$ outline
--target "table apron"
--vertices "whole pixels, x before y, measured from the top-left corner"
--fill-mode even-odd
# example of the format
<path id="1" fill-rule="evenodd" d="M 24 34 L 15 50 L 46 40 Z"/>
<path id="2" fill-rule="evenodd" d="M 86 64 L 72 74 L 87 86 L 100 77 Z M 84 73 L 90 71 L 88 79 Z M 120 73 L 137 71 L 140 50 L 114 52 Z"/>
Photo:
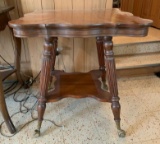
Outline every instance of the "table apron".
<path id="1" fill-rule="evenodd" d="M 142 37 L 147 35 L 148 31 L 148 26 L 144 27 L 136 27 L 138 28 L 128 27 L 105 28 L 101 28 L 83 29 L 73 29 L 55 28 L 56 29 L 51 28 L 39 27 L 33 29 L 32 27 L 20 28 L 15 28 L 13 29 L 15 37 L 22 37 L 20 38 L 27 37 L 44 37 L 48 36 L 53 37 L 70 37 L 74 38 L 76 37 L 85 38 L 90 37 L 107 36 L 119 36 L 117 35 L 124 36 L 131 36 Z"/>

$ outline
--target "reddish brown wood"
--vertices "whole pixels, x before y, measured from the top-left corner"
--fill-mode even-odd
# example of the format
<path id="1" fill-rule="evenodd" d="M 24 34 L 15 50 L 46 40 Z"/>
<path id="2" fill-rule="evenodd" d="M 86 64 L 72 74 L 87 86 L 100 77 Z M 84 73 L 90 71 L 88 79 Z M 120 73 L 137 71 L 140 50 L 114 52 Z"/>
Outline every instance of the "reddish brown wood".
<path id="1" fill-rule="evenodd" d="M 2 72 L 0 74 L 0 110 L 4 119 L 5 122 L 8 128 L 11 133 L 15 133 L 16 131 L 16 130 L 9 115 L 6 104 L 4 96 L 2 81 L 3 80 L 13 73 L 14 72 L 16 72 L 16 70 L 12 70 L 8 71 Z M 7 25 L 9 20 L 10 20 L 9 13 L 9 11 L 13 9 L 13 7 L 6 7 L 4 8 L 0 8 L 0 31 L 4 30 Z"/>
<path id="2" fill-rule="evenodd" d="M 102 72 L 98 70 L 94 70 L 88 73 L 66 73 L 62 71 L 55 71 L 51 74 L 54 75 L 56 77 L 55 86 L 54 90 L 50 91 L 47 97 L 47 102 L 54 102 L 67 97 L 77 98 L 81 98 L 92 97 L 100 101 L 105 102 L 111 102 L 111 97 L 109 93 L 105 90 L 102 89 L 103 83 L 99 82 L 101 81 L 97 79 L 100 78 L 102 74 Z"/>
<path id="3" fill-rule="evenodd" d="M 48 86 L 51 74 L 51 70 L 53 62 L 52 60 L 55 59 L 52 57 L 55 57 L 55 51 L 54 47 L 55 49 L 53 42 L 55 41 L 53 41 L 54 39 L 50 37 L 46 37 L 45 40 L 44 46 L 43 59 L 41 71 L 40 80 L 40 95 L 38 99 L 38 126 L 37 133 L 40 134 L 41 123 L 42 123 L 44 112 L 46 107 L 46 103 L 47 99 L 46 99 L 48 91 Z"/>
<path id="4" fill-rule="evenodd" d="M 55 37 L 53 39 L 53 47 L 54 45 L 53 54 L 53 60 L 52 61 L 53 63 L 52 72 L 55 68 L 55 63 L 57 51 L 58 43 L 58 39 L 59 38 Z"/>
<path id="5" fill-rule="evenodd" d="M 39 11 L 28 14 L 27 14 L 22 18 L 9 22 L 9 24 L 14 30 L 14 35 L 18 37 L 33 37 L 42 36 L 44 37 L 50 35 L 48 36 L 56 37 L 60 36 L 65 37 L 92 37 L 117 35 L 136 36 L 143 36 L 147 35 L 148 30 L 148 26 L 150 26 L 152 22 L 151 20 L 148 20 L 137 17 L 134 16 L 130 13 L 123 12 L 116 8 L 111 9 L 90 11 L 80 11 L 76 10 L 70 11 L 69 10 L 63 11 Z"/>
<path id="6" fill-rule="evenodd" d="M 116 75 L 115 63 L 113 50 L 113 46 L 112 37 L 104 37 L 104 44 L 103 44 L 105 51 L 106 66 L 107 70 L 107 75 L 109 87 L 109 90 L 112 98 L 111 99 L 111 103 L 112 103 L 111 107 L 113 112 L 114 118 L 115 122 L 116 120 L 117 127 L 119 131 L 119 135 L 122 137 L 124 137 L 125 134 L 123 130 L 121 130 L 120 125 L 120 106 L 118 94 L 117 80 Z"/>
<path id="7" fill-rule="evenodd" d="M 116 123 L 119 135 L 123 137 L 125 133 L 120 127 L 120 108 L 117 85 L 117 81 L 115 71 L 115 64 L 114 60 L 113 49 L 112 36 L 120 35 L 131 36 L 146 36 L 148 32 L 148 27 L 152 24 L 151 20 L 142 19 L 134 16 L 130 13 L 123 12 L 118 9 L 112 9 L 93 11 L 67 11 L 40 11 L 31 13 L 26 15 L 22 18 L 9 22 L 9 25 L 13 28 L 15 37 L 34 37 L 41 36 L 45 37 L 44 51 L 43 56 L 43 60 L 41 72 L 40 83 L 40 96 L 38 102 L 38 129 L 35 131 L 40 135 L 40 129 L 46 105 L 46 102 L 50 102 L 59 100 L 63 98 L 70 97 L 80 98 L 89 97 L 93 97 L 101 101 L 106 101 L 112 103 L 112 109 Z M 61 37 L 59 36 L 66 37 L 97 37 L 97 45 L 99 61 L 100 68 L 99 72 L 95 71 L 92 71 L 86 74 L 81 73 L 69 74 L 63 73 L 65 72 L 55 71 L 54 68 L 56 54 L 57 42 L 57 37 Z M 109 86 L 109 93 L 100 87 L 101 83 L 96 79 L 102 76 L 102 81 L 105 82 L 105 64 L 106 66 L 107 74 Z M 54 70 L 53 73 L 52 73 L 56 78 L 55 85 L 55 89 L 48 92 L 48 87 L 49 81 L 51 76 L 51 70 Z M 106 59 L 104 63 L 104 55 Z"/>
<path id="8" fill-rule="evenodd" d="M 57 37 L 53 37 L 53 48 L 54 46 L 53 50 L 52 61 L 52 65 L 51 72 L 52 74 L 52 71 L 56 70 L 55 69 L 55 64 L 57 52 L 58 40 L 58 38 Z M 52 81 L 52 76 L 51 74 L 50 79 L 49 87 L 51 87 Z"/>
<path id="9" fill-rule="evenodd" d="M 102 72 L 102 76 L 101 77 L 103 84 L 103 88 L 106 88 L 107 90 L 106 81 L 106 74 L 105 65 L 104 54 L 103 41 L 103 37 L 98 37 L 96 38 L 97 50 L 98 54 L 99 66 L 99 70 L 103 71 Z"/>

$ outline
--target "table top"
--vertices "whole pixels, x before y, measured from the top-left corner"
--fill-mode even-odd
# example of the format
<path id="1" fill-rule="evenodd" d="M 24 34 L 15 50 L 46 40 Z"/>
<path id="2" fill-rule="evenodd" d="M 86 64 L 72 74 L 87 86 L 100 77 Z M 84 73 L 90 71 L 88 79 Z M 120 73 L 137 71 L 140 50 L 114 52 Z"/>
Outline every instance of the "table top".
<path id="1" fill-rule="evenodd" d="M 39 34 L 40 35 L 46 35 L 46 32 L 43 31 L 47 29 L 47 33 L 48 32 L 52 30 L 59 30 L 58 34 L 54 32 L 49 35 L 58 36 L 79 36 L 75 32 L 83 31 L 86 32 L 92 29 L 93 35 L 102 35 L 100 34 L 105 35 L 106 32 L 102 32 L 104 28 L 106 30 L 112 29 L 112 35 L 119 34 L 116 32 L 114 32 L 117 28 L 122 30 L 122 27 L 127 29 L 132 28 L 137 28 L 148 27 L 152 24 L 152 20 L 144 19 L 137 17 L 132 14 L 127 12 L 123 12 L 120 10 L 116 8 L 111 8 L 113 9 L 99 10 L 94 10 L 90 11 L 82 10 L 65 10 L 53 11 L 55 10 L 49 11 L 36 11 L 25 15 L 21 18 L 17 20 L 10 21 L 9 24 L 14 30 L 18 29 L 19 30 L 23 30 L 31 28 L 34 32 L 36 28 L 37 29 L 41 30 Z M 83 33 L 82 35 L 87 37 L 92 35 L 92 33 L 88 33 L 88 34 Z M 101 29 L 101 33 L 100 31 L 98 32 L 99 29 Z M 18 36 L 18 33 L 14 35 Z M 33 36 L 33 34 L 35 33 L 31 32 Z M 73 33 L 74 30 L 74 35 Z M 143 35 L 145 34 L 140 34 Z M 97 30 L 97 34 L 96 33 Z"/>
<path id="2" fill-rule="evenodd" d="M 15 8 L 12 6 L 7 6 L 5 7 L 0 7 L 0 14 L 2 14 L 11 10 Z"/>

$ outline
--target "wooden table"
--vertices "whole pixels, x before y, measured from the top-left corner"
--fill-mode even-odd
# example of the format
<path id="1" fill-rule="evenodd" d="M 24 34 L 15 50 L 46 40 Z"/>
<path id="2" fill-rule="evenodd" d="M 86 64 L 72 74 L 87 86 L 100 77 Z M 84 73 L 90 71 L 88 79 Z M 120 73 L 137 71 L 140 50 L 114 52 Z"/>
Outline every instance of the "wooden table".
<path id="1" fill-rule="evenodd" d="M 38 102 L 38 128 L 36 131 L 39 135 L 42 121 L 46 106 L 46 102 L 54 102 L 66 97 L 81 98 L 92 97 L 103 102 L 110 102 L 116 124 L 118 131 L 119 137 L 124 137 L 125 133 L 120 126 L 120 106 L 118 94 L 116 74 L 114 56 L 113 52 L 113 48 L 112 37 L 117 35 L 134 36 L 146 36 L 148 32 L 148 28 L 152 22 L 151 20 L 142 19 L 134 16 L 130 13 L 122 12 L 118 9 L 111 9 L 95 11 L 80 11 L 76 10 L 70 11 L 38 11 L 31 13 L 27 14 L 22 18 L 9 22 L 10 27 L 12 27 L 14 31 L 14 35 L 19 38 L 28 37 L 45 37 L 43 59 L 41 71 L 40 82 L 40 94 Z M 94 37 L 96 38 L 99 62 L 99 70 L 93 70 L 87 73 L 66 73 L 62 71 L 55 70 L 54 67 L 56 56 L 56 52 L 58 37 L 79 37 L 83 38 Z M 48 85 L 50 81 L 51 75 L 56 77 L 55 87 L 52 91 L 48 92 Z M 106 90 L 106 75 L 107 77 L 108 84 L 109 86 L 109 90 Z M 101 77 L 101 82 L 97 79 Z"/>
<path id="2" fill-rule="evenodd" d="M 3 90 L 2 81 L 6 79 L 9 76 L 14 73 L 16 73 L 17 77 L 20 82 L 22 82 L 22 80 L 20 74 L 20 58 L 21 48 L 20 44 L 21 44 L 20 40 L 14 37 L 15 45 L 16 49 L 15 50 L 15 60 L 14 69 L 9 69 L 4 71 L 0 71 L 0 110 L 7 126 L 9 130 L 11 133 L 15 133 L 16 131 L 16 130 L 12 122 L 8 113 L 5 101 Z M 13 7 L 0 7 L 0 31 L 3 31 L 6 27 L 7 26 L 9 21 L 11 20 L 9 15 L 9 11 L 10 11 L 15 8 Z M 12 29 L 9 29 L 11 30 L 11 34 L 12 32 L 13 34 Z"/>

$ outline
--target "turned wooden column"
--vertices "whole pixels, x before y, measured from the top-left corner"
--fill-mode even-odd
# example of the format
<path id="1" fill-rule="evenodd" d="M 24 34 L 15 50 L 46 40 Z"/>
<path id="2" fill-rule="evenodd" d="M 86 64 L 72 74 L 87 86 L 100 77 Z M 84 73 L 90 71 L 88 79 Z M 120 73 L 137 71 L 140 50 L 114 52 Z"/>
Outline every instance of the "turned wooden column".
<path id="1" fill-rule="evenodd" d="M 52 64 L 51 73 L 52 73 L 53 70 L 54 72 L 55 68 L 55 64 L 57 52 L 58 41 L 58 37 L 53 37 L 53 48 L 54 46 L 53 51 L 52 60 Z M 51 88 L 52 81 L 52 77 L 53 77 L 51 74 L 50 79 L 49 84 L 49 88 Z"/>
<path id="2" fill-rule="evenodd" d="M 58 37 L 53 37 L 53 47 L 54 45 L 53 54 L 56 54 L 54 55 L 53 55 L 52 60 L 53 58 L 52 63 L 53 61 L 52 66 L 52 71 L 55 70 L 55 63 L 57 51 L 58 43 Z"/>
<path id="3" fill-rule="evenodd" d="M 53 57 L 55 57 L 55 52 L 54 47 L 55 49 L 53 42 L 53 38 L 49 37 L 46 37 L 45 40 L 44 45 L 43 58 L 41 71 L 40 80 L 40 95 L 38 99 L 38 129 L 36 131 L 37 134 L 40 135 L 40 130 L 43 119 L 44 111 L 45 113 L 46 103 L 46 99 L 48 88 L 50 78 L 51 74 L 51 70 L 53 62 Z"/>
<path id="4" fill-rule="evenodd" d="M 96 37 L 96 41 L 98 56 L 99 66 L 99 70 L 102 71 L 102 76 L 101 77 L 103 84 L 103 88 L 106 89 L 107 89 L 106 80 L 106 72 L 105 67 L 106 69 L 105 64 L 104 54 L 103 41 L 103 37 Z"/>
<path id="5" fill-rule="evenodd" d="M 113 46 L 112 37 L 110 36 L 106 37 L 104 37 L 103 41 L 103 43 L 104 41 L 103 46 L 105 50 L 105 60 L 107 71 L 108 82 L 109 86 L 109 90 L 112 98 L 111 99 L 111 106 L 114 117 L 114 121 L 115 120 L 118 131 L 118 133 L 120 137 L 124 137 L 125 136 L 125 132 L 121 129 L 120 124 L 120 111 L 121 107 L 119 102 L 118 91 L 117 83 L 116 72 L 114 56 L 113 50 Z"/>

